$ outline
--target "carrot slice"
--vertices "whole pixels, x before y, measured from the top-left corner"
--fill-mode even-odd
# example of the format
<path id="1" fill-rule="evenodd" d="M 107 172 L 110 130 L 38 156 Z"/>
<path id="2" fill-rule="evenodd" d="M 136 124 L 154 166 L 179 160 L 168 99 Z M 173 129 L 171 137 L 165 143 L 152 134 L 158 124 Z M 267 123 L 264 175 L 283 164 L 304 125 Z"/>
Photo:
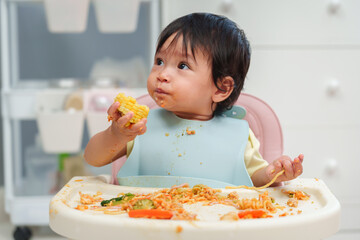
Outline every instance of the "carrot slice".
<path id="1" fill-rule="evenodd" d="M 174 214 L 170 211 L 157 209 L 138 209 L 134 210 L 130 210 L 128 213 L 129 217 L 134 218 L 146 218 L 163 219 L 170 219 L 173 215 Z"/>
<path id="2" fill-rule="evenodd" d="M 264 216 L 267 216 L 267 213 L 265 211 L 261 210 L 249 210 L 245 211 L 242 211 L 238 213 L 238 217 L 241 219 L 246 218 L 260 218 Z"/>

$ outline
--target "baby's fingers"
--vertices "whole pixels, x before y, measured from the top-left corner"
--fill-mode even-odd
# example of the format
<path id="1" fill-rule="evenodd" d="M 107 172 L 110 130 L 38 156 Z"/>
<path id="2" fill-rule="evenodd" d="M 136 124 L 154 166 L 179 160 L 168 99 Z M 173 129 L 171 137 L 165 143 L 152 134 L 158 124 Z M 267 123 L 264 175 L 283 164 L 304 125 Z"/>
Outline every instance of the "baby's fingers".
<path id="1" fill-rule="evenodd" d="M 274 171 L 273 171 L 275 174 L 281 171 L 282 169 L 283 171 L 283 165 L 281 161 L 275 161 L 273 165 L 274 165 Z"/>
<path id="2" fill-rule="evenodd" d="M 116 121 L 120 118 L 120 114 L 118 110 L 118 108 L 120 105 L 120 103 L 119 102 L 115 102 L 108 108 L 107 112 L 110 120 L 112 120 Z"/>
<path id="3" fill-rule="evenodd" d="M 294 178 L 294 171 L 291 159 L 287 156 L 281 156 L 280 158 L 273 162 L 274 170 L 272 170 L 273 172 L 272 177 L 283 170 L 284 170 L 284 173 L 277 179 L 280 181 L 289 180 Z"/>
<path id="4" fill-rule="evenodd" d="M 302 164 L 304 157 L 304 155 L 302 154 L 298 154 L 300 155 L 296 158 L 294 159 L 298 159 Z"/>
<path id="5" fill-rule="evenodd" d="M 290 159 L 287 159 L 282 162 L 283 167 L 285 171 L 284 174 L 286 177 L 286 179 L 290 179 L 289 180 L 294 178 L 294 174 L 295 174 L 293 167 L 293 165 Z"/>
<path id="6" fill-rule="evenodd" d="M 116 121 L 119 126 L 124 127 L 127 125 L 127 124 L 131 119 L 134 115 L 134 113 L 132 112 L 128 112 L 128 113 L 121 117 Z"/>
<path id="7" fill-rule="evenodd" d="M 299 156 L 294 159 L 293 164 L 294 171 L 295 173 L 294 172 L 295 177 L 297 177 L 302 174 L 303 170 L 302 161 L 303 163 L 304 156 L 305 155 L 301 154 Z"/>
<path id="8" fill-rule="evenodd" d="M 282 172 L 283 168 L 281 162 L 277 161 L 274 161 L 273 163 L 269 165 L 267 173 L 271 180 L 276 174 L 278 174 L 281 170 Z"/>
<path id="9" fill-rule="evenodd" d="M 143 119 L 141 120 L 137 123 L 131 126 L 131 131 L 132 131 L 138 135 L 141 135 L 145 133 L 146 131 L 146 127 L 147 119 Z"/>

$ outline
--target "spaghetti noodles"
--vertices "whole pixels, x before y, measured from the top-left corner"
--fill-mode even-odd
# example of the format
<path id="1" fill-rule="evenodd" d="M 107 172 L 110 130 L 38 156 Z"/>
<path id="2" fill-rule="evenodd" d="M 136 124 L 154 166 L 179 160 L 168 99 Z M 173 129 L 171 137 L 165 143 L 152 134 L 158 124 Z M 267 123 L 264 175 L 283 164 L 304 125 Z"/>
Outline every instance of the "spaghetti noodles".
<path id="1" fill-rule="evenodd" d="M 119 197 L 110 199 L 110 201 L 117 201 L 116 204 L 102 205 L 109 200 L 104 200 L 100 203 L 99 201 L 103 199 L 100 192 L 94 194 L 87 194 L 79 192 L 80 197 L 78 201 L 79 204 L 74 208 L 81 211 L 94 211 L 109 215 L 127 214 L 131 217 L 140 217 L 160 219 L 183 220 L 193 221 L 194 220 L 199 220 L 196 213 L 192 212 L 191 209 L 201 207 L 199 206 L 210 207 L 219 204 L 234 208 L 235 214 L 226 213 L 218 220 L 234 220 L 252 218 L 258 218 L 280 216 L 278 210 L 283 211 L 287 208 L 293 208 L 297 207 L 295 201 L 282 206 L 275 202 L 275 198 L 269 195 L 269 191 L 260 191 L 258 197 L 248 198 L 242 196 L 241 191 L 235 191 L 227 193 L 221 191 L 221 189 L 214 189 L 205 185 L 199 184 L 190 188 L 188 184 L 183 184 L 148 193 L 119 193 L 123 196 L 128 196 L 131 194 L 132 198 L 123 198 Z M 293 199 L 305 199 L 311 196 L 298 190 L 284 190 L 281 192 L 286 194 Z M 258 188 L 251 188 L 242 186 L 234 187 L 235 188 L 262 189 L 272 184 L 285 171 L 281 171 L 267 184 Z M 190 207 L 190 205 L 200 203 L 200 205 Z"/>
<path id="2" fill-rule="evenodd" d="M 236 189 L 243 188 L 251 190 L 261 190 L 268 187 L 274 183 L 278 177 L 284 173 L 284 170 L 281 171 L 275 175 L 273 179 L 268 183 L 263 186 L 259 187 L 251 187 L 243 185 L 237 186 L 226 186 L 226 189 Z"/>

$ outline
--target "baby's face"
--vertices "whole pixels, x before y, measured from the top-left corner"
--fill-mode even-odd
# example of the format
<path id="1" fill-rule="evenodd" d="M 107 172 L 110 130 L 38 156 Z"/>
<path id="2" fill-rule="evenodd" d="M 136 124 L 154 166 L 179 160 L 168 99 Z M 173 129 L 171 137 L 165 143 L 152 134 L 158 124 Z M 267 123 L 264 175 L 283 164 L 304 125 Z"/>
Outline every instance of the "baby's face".
<path id="1" fill-rule="evenodd" d="M 208 61 L 208 56 L 199 50 L 195 50 L 196 60 L 189 48 L 187 51 L 187 58 L 183 51 L 182 36 L 169 47 L 169 46 L 175 35 L 171 35 L 167 40 L 159 51 L 155 56 L 153 66 L 147 82 L 147 86 L 149 94 L 156 102 L 160 106 L 168 110 L 173 112 L 178 116 L 182 118 L 198 120 L 207 120 L 212 118 L 214 107 L 212 97 L 217 89 L 213 82 L 210 61 Z"/>

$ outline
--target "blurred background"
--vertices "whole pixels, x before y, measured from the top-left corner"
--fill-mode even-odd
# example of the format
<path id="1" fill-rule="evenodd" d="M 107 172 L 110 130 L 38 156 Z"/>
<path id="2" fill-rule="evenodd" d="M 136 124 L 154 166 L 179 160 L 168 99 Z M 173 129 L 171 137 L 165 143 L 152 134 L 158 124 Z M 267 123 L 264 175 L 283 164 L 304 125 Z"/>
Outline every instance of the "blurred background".
<path id="1" fill-rule="evenodd" d="M 51 230 L 40 228 L 48 225 L 48 203 L 52 197 L 72 176 L 110 174 L 110 166 L 99 168 L 89 167 L 84 161 L 82 155 L 87 142 L 91 136 L 107 127 L 106 110 L 116 94 L 121 91 L 136 97 L 146 93 L 146 80 L 151 67 L 158 34 L 173 19 L 192 12 L 210 12 L 226 16 L 235 21 L 245 32 L 252 46 L 252 60 L 244 91 L 262 99 L 270 105 L 277 114 L 283 127 L 284 141 L 284 154 L 294 157 L 303 152 L 305 156 L 303 177 L 323 179 L 342 205 L 341 231 L 329 239 L 360 239 L 360 194 L 357 187 L 360 150 L 360 102 L 358 93 L 360 89 L 360 19 L 359 15 L 360 1 L 354 0 L 131 0 L 0 0 L 1 36 L 1 71 L 0 168 L 0 239 L 11 239 L 14 235 L 26 238 L 32 232 L 35 238 L 58 238 Z"/>

